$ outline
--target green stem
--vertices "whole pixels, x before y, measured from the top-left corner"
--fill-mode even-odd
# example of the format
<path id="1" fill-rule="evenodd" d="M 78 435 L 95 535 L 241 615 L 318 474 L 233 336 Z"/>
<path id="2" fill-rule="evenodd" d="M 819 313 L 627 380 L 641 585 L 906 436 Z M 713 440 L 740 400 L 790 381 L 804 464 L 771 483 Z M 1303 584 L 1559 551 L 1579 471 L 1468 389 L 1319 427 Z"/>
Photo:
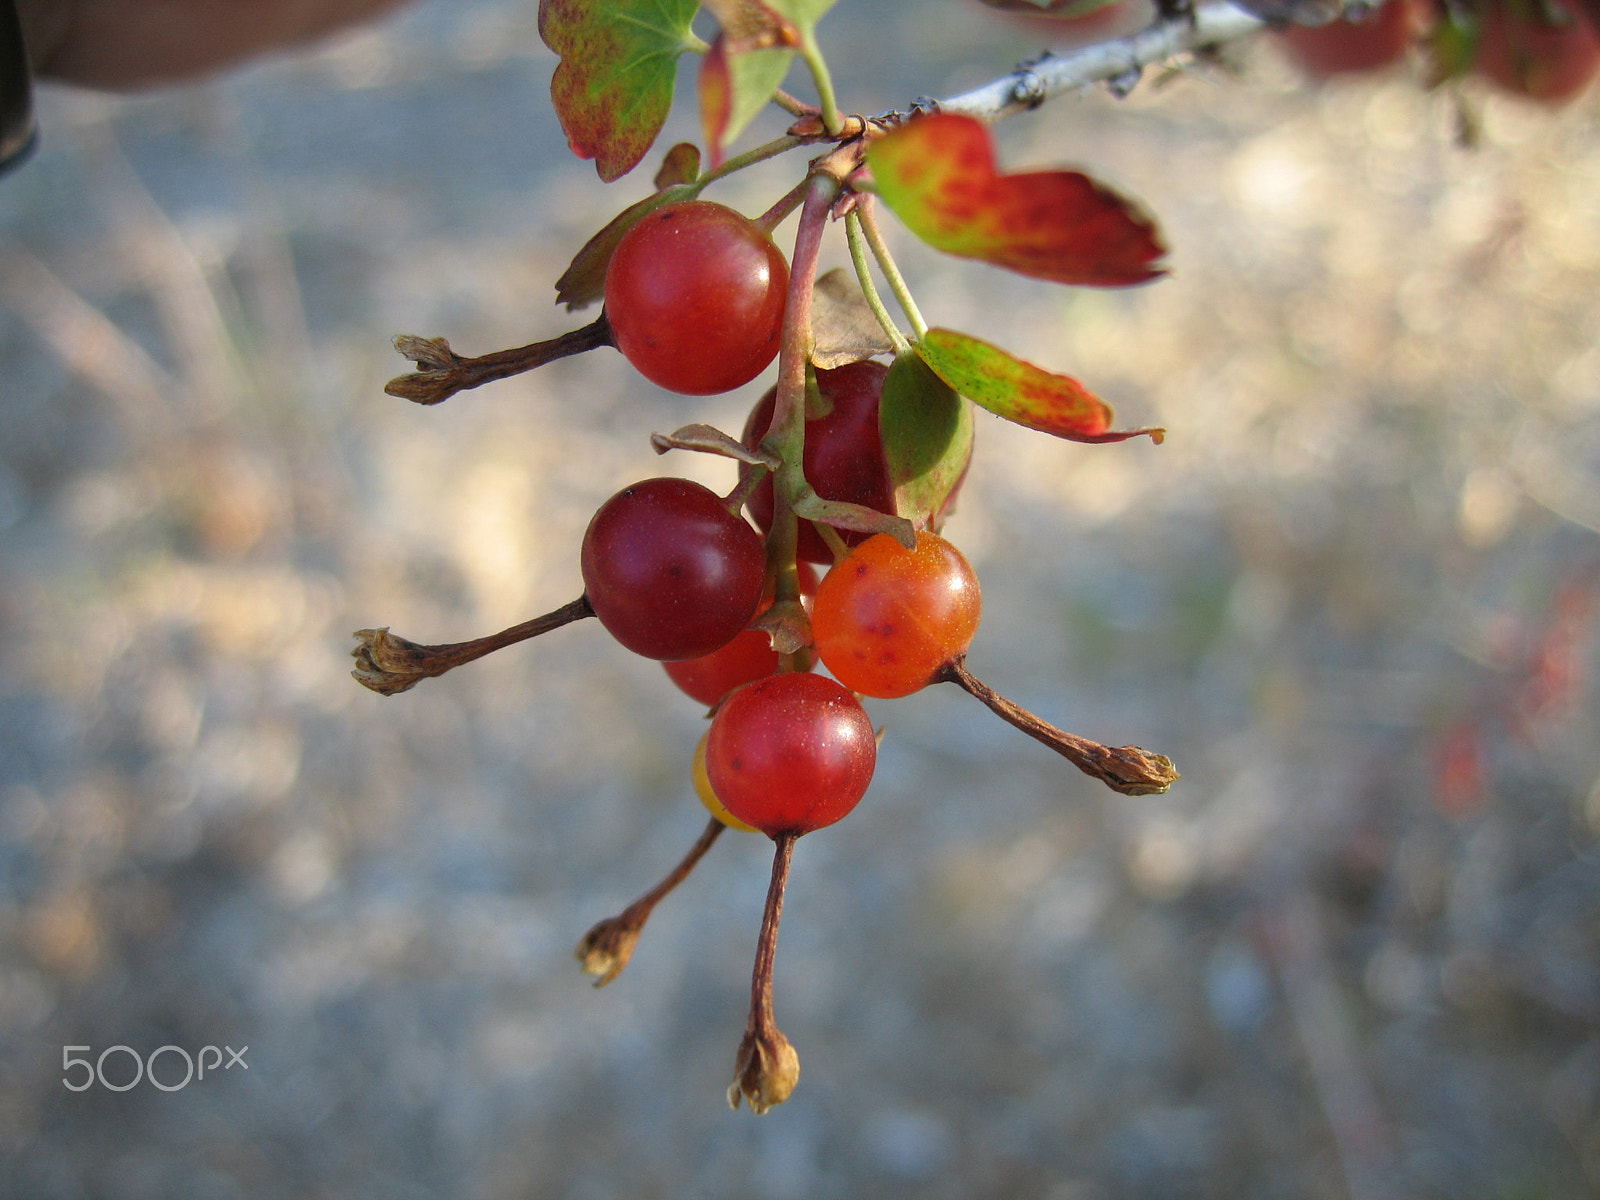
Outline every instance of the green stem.
<path id="1" fill-rule="evenodd" d="M 843 539 L 833 527 L 826 524 L 816 524 L 815 528 L 837 562 L 845 557 L 849 553 L 849 548 Z"/>
<path id="2" fill-rule="evenodd" d="M 694 185 L 698 190 L 751 165 L 779 156 L 787 151 L 812 143 L 807 139 L 789 135 L 785 135 L 724 160 L 719 166 L 700 177 Z"/>
<path id="3" fill-rule="evenodd" d="M 915 336 L 919 340 L 925 336 L 928 328 L 905 280 L 899 270 L 876 221 L 873 197 L 863 194 L 855 211 L 860 212 L 859 221 L 869 246 L 892 291 L 912 326 Z"/>
<path id="4" fill-rule="evenodd" d="M 811 75 L 818 94 L 818 103 L 821 121 L 826 132 L 832 137 L 839 135 L 843 128 L 843 122 L 837 104 L 835 91 L 825 59 L 815 40 L 814 31 L 808 27 L 802 31 L 798 53 Z"/>
<path id="5" fill-rule="evenodd" d="M 911 352 L 910 344 L 896 324 L 883 301 L 872 277 L 868 247 L 865 242 L 860 214 L 853 210 L 846 215 L 846 231 L 849 250 L 858 281 L 868 306 L 893 344 L 897 356 Z"/>

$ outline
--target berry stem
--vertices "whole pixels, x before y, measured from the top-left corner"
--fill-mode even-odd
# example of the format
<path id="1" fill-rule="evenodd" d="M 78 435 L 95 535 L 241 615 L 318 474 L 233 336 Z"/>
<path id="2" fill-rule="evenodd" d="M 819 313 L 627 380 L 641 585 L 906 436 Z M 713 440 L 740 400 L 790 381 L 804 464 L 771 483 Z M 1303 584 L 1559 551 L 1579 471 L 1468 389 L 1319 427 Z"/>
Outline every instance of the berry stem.
<path id="1" fill-rule="evenodd" d="M 776 946 L 793 851 L 798 834 L 787 833 L 776 836 L 774 857 L 752 976 L 751 1009 L 747 1026 L 747 1034 L 775 1027 L 772 994 Z"/>
<path id="2" fill-rule="evenodd" d="M 583 327 L 537 343 L 474 357 L 464 357 L 452 350 L 445 338 L 428 339 L 405 334 L 395 338 L 393 343 L 400 354 L 416 363 L 423 370 L 393 379 L 384 388 L 385 393 L 423 405 L 435 405 L 464 390 L 535 369 L 557 359 L 614 344 L 604 312 L 596 320 Z"/>
<path id="3" fill-rule="evenodd" d="M 797 207 L 802 203 L 806 192 L 806 184 L 802 182 L 787 193 L 758 218 L 754 219 L 752 223 L 764 233 L 771 236 L 773 230 Z"/>
<path id="4" fill-rule="evenodd" d="M 351 653 L 358 662 L 351 675 L 369 689 L 384 695 L 393 695 L 410 689 L 424 678 L 435 677 L 490 653 L 595 614 L 586 594 L 549 613 L 491 635 L 460 643 L 433 645 L 421 645 L 389 633 L 387 627 L 359 630 L 354 635 L 361 642 Z"/>
<path id="5" fill-rule="evenodd" d="M 920 339 L 926 335 L 928 326 L 915 302 L 908 284 L 901 273 L 883 236 L 876 218 L 874 199 L 870 194 L 862 194 L 854 212 L 859 214 L 858 220 L 869 247 L 891 290 L 910 322 L 916 338 Z"/>
<path id="6" fill-rule="evenodd" d="M 834 527 L 826 524 L 817 524 L 815 527 L 819 535 L 833 556 L 835 563 L 843 559 L 849 553 L 849 547 Z"/>
<path id="7" fill-rule="evenodd" d="M 775 157 L 801 146 L 811 144 L 815 139 L 790 134 L 786 134 L 728 158 L 695 181 L 696 194 L 705 187 L 740 170 Z"/>
<path id="8" fill-rule="evenodd" d="M 962 659 L 957 659 L 937 673 L 933 682 L 953 682 L 986 705 L 990 710 L 1015 727 L 1059 753 L 1085 773 L 1100 780 L 1113 790 L 1126 795 L 1163 794 L 1179 776 L 1169 758 L 1132 746 L 1113 748 L 1061 730 L 1000 695 L 970 673 Z"/>
<path id="9" fill-rule="evenodd" d="M 788 833 L 775 836 L 775 854 L 752 976 L 751 1007 L 747 1025 L 737 1053 L 734 1079 L 726 1093 L 731 1108 L 743 1097 L 758 1116 L 789 1097 L 799 1077 L 799 1059 L 792 1045 L 777 1027 L 772 1004 L 773 974 L 777 937 L 794 844 L 800 834 Z"/>
<path id="10" fill-rule="evenodd" d="M 846 216 L 847 243 L 858 281 L 867 304 L 892 343 L 897 357 L 911 352 L 911 345 L 897 326 L 882 299 L 873 280 L 869 260 L 869 248 L 866 243 L 859 212 L 853 208 Z M 858 199 L 857 208 L 869 199 L 863 195 Z"/>
<path id="11" fill-rule="evenodd" d="M 601 987 L 615 979 L 628 964 L 644 926 L 656 905 L 687 878 L 727 826 L 713 816 L 688 852 L 662 880 L 616 915 L 599 922 L 587 932 L 574 951 L 586 974 L 596 976 L 594 986 Z"/>

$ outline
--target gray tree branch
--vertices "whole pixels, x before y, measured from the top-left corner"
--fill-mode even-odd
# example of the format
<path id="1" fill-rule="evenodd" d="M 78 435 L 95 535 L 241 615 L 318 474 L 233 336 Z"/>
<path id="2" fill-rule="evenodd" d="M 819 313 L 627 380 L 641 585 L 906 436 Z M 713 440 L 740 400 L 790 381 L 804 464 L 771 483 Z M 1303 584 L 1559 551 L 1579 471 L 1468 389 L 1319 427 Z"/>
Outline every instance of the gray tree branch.
<path id="1" fill-rule="evenodd" d="M 988 122 L 1036 107 L 1057 96 L 1108 80 L 1130 87 L 1146 67 L 1165 62 L 1181 54 L 1213 46 L 1255 33 L 1266 27 L 1265 21 L 1224 0 L 1196 4 L 1191 18 L 1178 16 L 1161 19 L 1139 33 L 1059 54 L 1052 53 L 982 87 L 936 102 L 940 111 L 963 113 Z"/>

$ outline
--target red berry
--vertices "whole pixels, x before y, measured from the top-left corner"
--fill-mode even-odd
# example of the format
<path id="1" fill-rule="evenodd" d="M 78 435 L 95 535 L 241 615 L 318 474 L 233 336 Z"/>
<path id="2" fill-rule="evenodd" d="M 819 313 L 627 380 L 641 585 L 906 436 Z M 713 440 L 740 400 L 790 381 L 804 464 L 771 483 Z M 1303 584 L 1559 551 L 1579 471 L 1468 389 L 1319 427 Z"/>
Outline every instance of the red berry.
<path id="1" fill-rule="evenodd" d="M 1506 91 L 1550 105 L 1560 105 L 1578 97 L 1600 73 L 1600 36 L 1575 0 L 1485 0 L 1473 68 Z"/>
<path id="2" fill-rule="evenodd" d="M 703 704 L 714 705 L 730 691 L 748 682 L 776 673 L 779 667 L 779 656 L 771 645 L 771 638 L 764 630 L 745 629 L 723 646 L 707 655 L 663 664 L 667 674 L 684 693 Z"/>
<path id="3" fill-rule="evenodd" d="M 623 646 L 646 657 L 663 660 L 698 658 L 722 647 L 748 626 L 761 600 L 766 569 L 764 544 L 753 528 L 707 488 L 690 480 L 662 477 L 639 482 L 617 493 L 593 515 L 581 547 L 581 569 L 587 597 L 601 623 Z"/>
<path id="4" fill-rule="evenodd" d="M 915 550 L 908 550 L 888 534 L 873 535 L 842 560 L 822 579 L 813 605 L 812 622 L 815 649 L 825 666 L 844 686 L 864 695 L 886 698 L 908 695 L 934 681 L 940 670 L 965 655 L 981 617 L 981 590 L 970 564 L 952 544 L 935 534 L 920 531 Z"/>
<path id="5" fill-rule="evenodd" d="M 725 698 L 708 732 L 706 760 L 710 785 L 730 815 L 770 836 L 807 833 L 840 820 L 856 806 L 870 783 L 876 761 L 876 738 L 870 719 L 855 696 L 834 681 L 819 675 L 785 672 L 745 685 Z"/>
<path id="6" fill-rule="evenodd" d="M 691 659 L 662 663 L 667 675 L 687 695 L 705 705 L 714 705 L 729 692 L 746 683 L 777 672 L 780 665 L 779 654 L 772 648 L 770 635 L 763 630 L 745 629 L 723 646 L 707 655 Z M 815 593 L 817 582 L 814 570 L 808 563 L 799 563 L 799 585 L 802 599 L 806 601 Z M 765 611 L 772 598 L 769 590 L 758 611 Z M 811 669 L 808 657 L 803 669 Z"/>
<path id="7" fill-rule="evenodd" d="M 894 513 L 894 498 L 879 428 L 879 404 L 888 366 L 869 360 L 817 372 L 818 390 L 831 410 L 806 420 L 803 462 L 804 476 L 821 498 L 859 504 L 883 512 Z M 776 389 L 769 389 L 751 412 L 744 430 L 744 443 L 754 449 L 769 430 L 775 405 Z M 763 532 L 770 529 L 774 508 L 773 485 L 770 475 L 760 482 L 747 503 L 752 517 Z M 818 563 L 831 563 L 834 557 L 810 521 L 800 525 L 798 553 L 801 558 Z M 869 535 L 858 531 L 838 530 L 846 545 L 857 544 Z"/>
<path id="8" fill-rule="evenodd" d="M 788 283 L 787 261 L 769 237 L 745 216 L 720 204 L 696 200 L 666 206 L 647 215 L 620 240 L 609 263 L 605 285 L 605 311 L 617 348 L 639 372 L 665 389 L 685 394 L 704 395 L 728 391 L 752 380 L 772 362 L 778 352 Z"/>
<path id="9" fill-rule="evenodd" d="M 1289 57 L 1304 73 L 1319 79 L 1343 73 L 1357 73 L 1377 70 L 1403 58 L 1436 18 L 1430 0 L 1383 0 L 1356 20 L 1339 19 L 1320 26 L 1291 25 L 1275 36 Z"/>

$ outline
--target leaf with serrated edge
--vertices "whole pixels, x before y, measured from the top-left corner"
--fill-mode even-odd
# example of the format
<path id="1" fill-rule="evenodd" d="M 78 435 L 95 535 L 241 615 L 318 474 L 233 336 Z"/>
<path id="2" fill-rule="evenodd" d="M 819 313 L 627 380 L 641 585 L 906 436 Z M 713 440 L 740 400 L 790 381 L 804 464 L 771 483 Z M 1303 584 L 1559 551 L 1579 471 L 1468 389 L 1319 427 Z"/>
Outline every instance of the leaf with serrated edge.
<path id="1" fill-rule="evenodd" d="M 818 368 L 830 369 L 890 352 L 895 348 L 866 301 L 853 274 L 844 268 L 833 268 L 816 279 L 813 290 L 811 362 Z"/>
<path id="2" fill-rule="evenodd" d="M 578 310 L 604 298 L 606 272 L 612 255 L 621 239 L 641 220 L 651 212 L 673 202 L 694 198 L 699 188 L 686 184 L 676 184 L 650 195 L 628 207 L 585 243 L 556 283 L 556 303 L 565 305 L 569 311 Z"/>
<path id="3" fill-rule="evenodd" d="M 540 0 L 539 23 L 541 38 L 561 58 L 551 82 L 551 97 L 572 151 L 582 158 L 593 158 L 601 180 L 609 182 L 628 172 L 642 160 L 662 128 L 671 106 L 678 56 L 700 45 L 689 29 L 699 6 L 696 0 Z"/>
<path id="4" fill-rule="evenodd" d="M 879 402 L 879 428 L 897 512 L 920 528 L 931 526 L 946 509 L 950 497 L 964 477 L 971 456 L 974 431 L 971 406 L 913 353 L 898 357 L 890 368 Z"/>
<path id="5" fill-rule="evenodd" d="M 870 144 L 867 155 L 872 187 L 912 233 L 941 251 L 990 263 L 1030 277 L 1066 284 L 1093 286 L 1125 286 L 1148 282 L 1164 273 L 1157 262 L 1166 251 L 1154 223 L 1122 197 L 1082 173 L 1063 170 L 1002 174 L 997 169 L 990 132 L 984 123 L 959 113 L 936 113 L 914 118 Z"/>
<path id="6" fill-rule="evenodd" d="M 1143 435 L 1158 443 L 1165 437 L 1162 428 L 1111 431 L 1112 409 L 1072 378 L 1048 372 L 980 339 L 946 329 L 930 329 L 915 347 L 919 357 L 947 384 L 983 408 L 1016 424 L 1069 440 L 1095 443 L 1116 442 Z"/>

